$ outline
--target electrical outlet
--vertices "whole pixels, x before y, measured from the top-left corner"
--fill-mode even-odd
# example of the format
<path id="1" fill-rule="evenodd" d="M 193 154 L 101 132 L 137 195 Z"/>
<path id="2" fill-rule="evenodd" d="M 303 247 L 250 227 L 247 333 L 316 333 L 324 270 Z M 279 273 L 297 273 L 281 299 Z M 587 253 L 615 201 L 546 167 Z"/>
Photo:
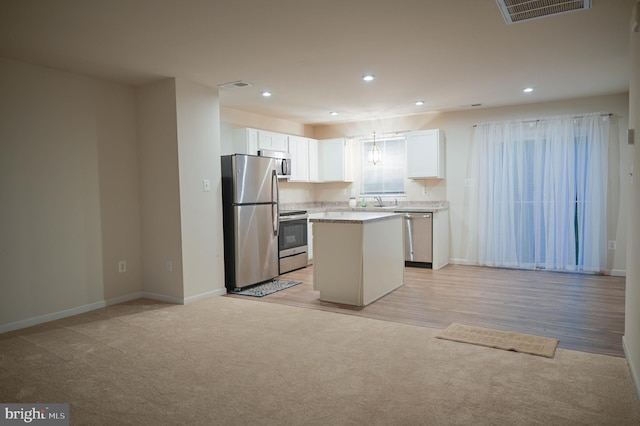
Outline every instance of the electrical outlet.
<path id="1" fill-rule="evenodd" d="M 173 270 L 173 262 L 170 260 L 169 260 L 165 262 L 165 267 L 167 271 L 172 272 Z"/>
<path id="2" fill-rule="evenodd" d="M 118 271 L 121 273 L 126 272 L 126 261 L 123 260 L 118 262 Z"/>
<path id="3" fill-rule="evenodd" d="M 608 241 L 608 250 L 616 250 L 616 242 L 615 240 L 612 240 Z"/>

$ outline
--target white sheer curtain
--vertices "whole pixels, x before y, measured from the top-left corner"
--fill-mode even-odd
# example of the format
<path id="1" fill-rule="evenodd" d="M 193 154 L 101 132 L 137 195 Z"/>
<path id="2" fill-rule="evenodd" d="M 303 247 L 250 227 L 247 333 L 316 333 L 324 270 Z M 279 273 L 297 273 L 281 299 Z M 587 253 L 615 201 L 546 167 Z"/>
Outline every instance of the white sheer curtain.
<path id="1" fill-rule="evenodd" d="M 564 116 L 531 121 L 484 123 L 476 126 L 470 162 L 470 177 L 472 185 L 470 196 L 470 229 L 475 231 L 469 241 L 468 259 L 481 265 L 523 268 L 540 268 L 571 271 L 603 271 L 606 266 L 606 206 L 609 124 L 609 114 L 596 113 L 580 116 Z"/>

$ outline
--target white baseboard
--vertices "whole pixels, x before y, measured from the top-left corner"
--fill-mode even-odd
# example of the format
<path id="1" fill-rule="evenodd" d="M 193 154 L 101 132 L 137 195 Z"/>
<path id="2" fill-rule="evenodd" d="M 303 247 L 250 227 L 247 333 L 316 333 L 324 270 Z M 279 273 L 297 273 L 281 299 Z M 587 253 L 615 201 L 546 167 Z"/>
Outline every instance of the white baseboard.
<path id="1" fill-rule="evenodd" d="M 155 293 L 147 292 L 143 292 L 142 297 L 160 301 L 169 303 L 178 304 L 184 304 L 184 299 Z"/>
<path id="2" fill-rule="evenodd" d="M 471 261 L 466 259 L 454 258 L 450 258 L 449 261 L 450 264 L 463 265 L 470 265 L 477 266 L 477 262 Z"/>
<path id="3" fill-rule="evenodd" d="M 450 264 L 463 265 L 479 266 L 477 262 L 466 259 L 456 258 L 450 258 L 449 261 Z M 626 270 L 620 269 L 613 269 L 605 271 L 605 275 L 615 276 L 626 277 Z M 570 271 L 568 272 L 575 273 L 593 274 L 597 271 Z M 559 271 L 562 272 L 564 271 Z"/>
<path id="4" fill-rule="evenodd" d="M 640 376 L 636 370 L 634 369 L 634 365 L 629 362 L 630 358 L 631 359 L 626 342 L 626 336 L 622 337 L 623 348 L 627 362 L 631 375 L 632 380 L 634 383 L 636 391 L 636 395 L 640 402 Z"/>
<path id="5" fill-rule="evenodd" d="M 104 301 L 92 303 L 52 313 L 26 319 L 6 324 L 0 325 L 0 334 L 7 332 L 21 329 L 64 318 L 88 312 L 97 309 L 104 308 L 108 304 Z"/>
<path id="6" fill-rule="evenodd" d="M 114 298 L 113 298 L 106 300 L 106 306 L 109 306 L 134 300 L 144 297 L 142 292 L 135 292 L 137 293 L 132 293 Z"/>
<path id="7" fill-rule="evenodd" d="M 183 299 L 147 292 L 137 292 L 97 302 L 39 316 L 0 325 L 0 334 L 21 329 L 65 318 L 113 305 L 126 302 L 144 297 L 165 302 L 176 304 L 187 304 L 211 297 L 220 296 L 226 294 L 226 288 L 221 288 Z"/>
<path id="8" fill-rule="evenodd" d="M 185 298 L 184 301 L 184 305 L 189 304 L 194 302 L 212 297 L 221 296 L 226 294 L 226 288 L 221 288 L 223 289 L 218 289 L 203 293 Z"/>

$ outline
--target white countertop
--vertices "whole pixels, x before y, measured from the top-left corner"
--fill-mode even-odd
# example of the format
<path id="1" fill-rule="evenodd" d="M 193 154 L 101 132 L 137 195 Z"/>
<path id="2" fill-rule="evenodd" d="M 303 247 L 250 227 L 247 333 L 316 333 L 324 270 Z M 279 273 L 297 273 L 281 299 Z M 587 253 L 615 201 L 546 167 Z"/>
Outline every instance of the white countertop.
<path id="1" fill-rule="evenodd" d="M 402 213 L 365 211 L 325 211 L 327 212 L 310 213 L 309 218 L 310 222 L 315 223 L 315 222 L 334 223 L 367 223 L 375 221 L 390 219 L 396 217 L 401 217 Z"/>
<path id="2" fill-rule="evenodd" d="M 310 214 L 320 212 L 340 212 L 344 211 L 353 212 L 424 212 L 436 213 L 448 210 L 449 206 L 449 201 L 401 202 L 397 205 L 389 203 L 382 207 L 376 205 L 376 201 L 368 201 L 367 206 L 363 208 L 359 202 L 357 207 L 352 208 L 348 206 L 348 202 L 321 202 L 299 203 L 283 203 L 280 208 L 291 210 L 307 210 Z"/>

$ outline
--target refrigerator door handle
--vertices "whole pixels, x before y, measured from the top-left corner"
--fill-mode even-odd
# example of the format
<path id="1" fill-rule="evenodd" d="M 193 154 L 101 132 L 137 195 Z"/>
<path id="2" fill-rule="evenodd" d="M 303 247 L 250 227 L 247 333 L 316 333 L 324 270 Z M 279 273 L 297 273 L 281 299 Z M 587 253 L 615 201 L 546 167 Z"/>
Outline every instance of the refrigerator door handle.
<path id="1" fill-rule="evenodd" d="M 272 175 L 271 198 L 274 203 L 272 207 L 272 224 L 274 236 L 277 236 L 279 233 L 279 187 L 277 175 L 277 171 L 272 169 Z M 275 194 L 273 193 L 275 188 Z"/>

